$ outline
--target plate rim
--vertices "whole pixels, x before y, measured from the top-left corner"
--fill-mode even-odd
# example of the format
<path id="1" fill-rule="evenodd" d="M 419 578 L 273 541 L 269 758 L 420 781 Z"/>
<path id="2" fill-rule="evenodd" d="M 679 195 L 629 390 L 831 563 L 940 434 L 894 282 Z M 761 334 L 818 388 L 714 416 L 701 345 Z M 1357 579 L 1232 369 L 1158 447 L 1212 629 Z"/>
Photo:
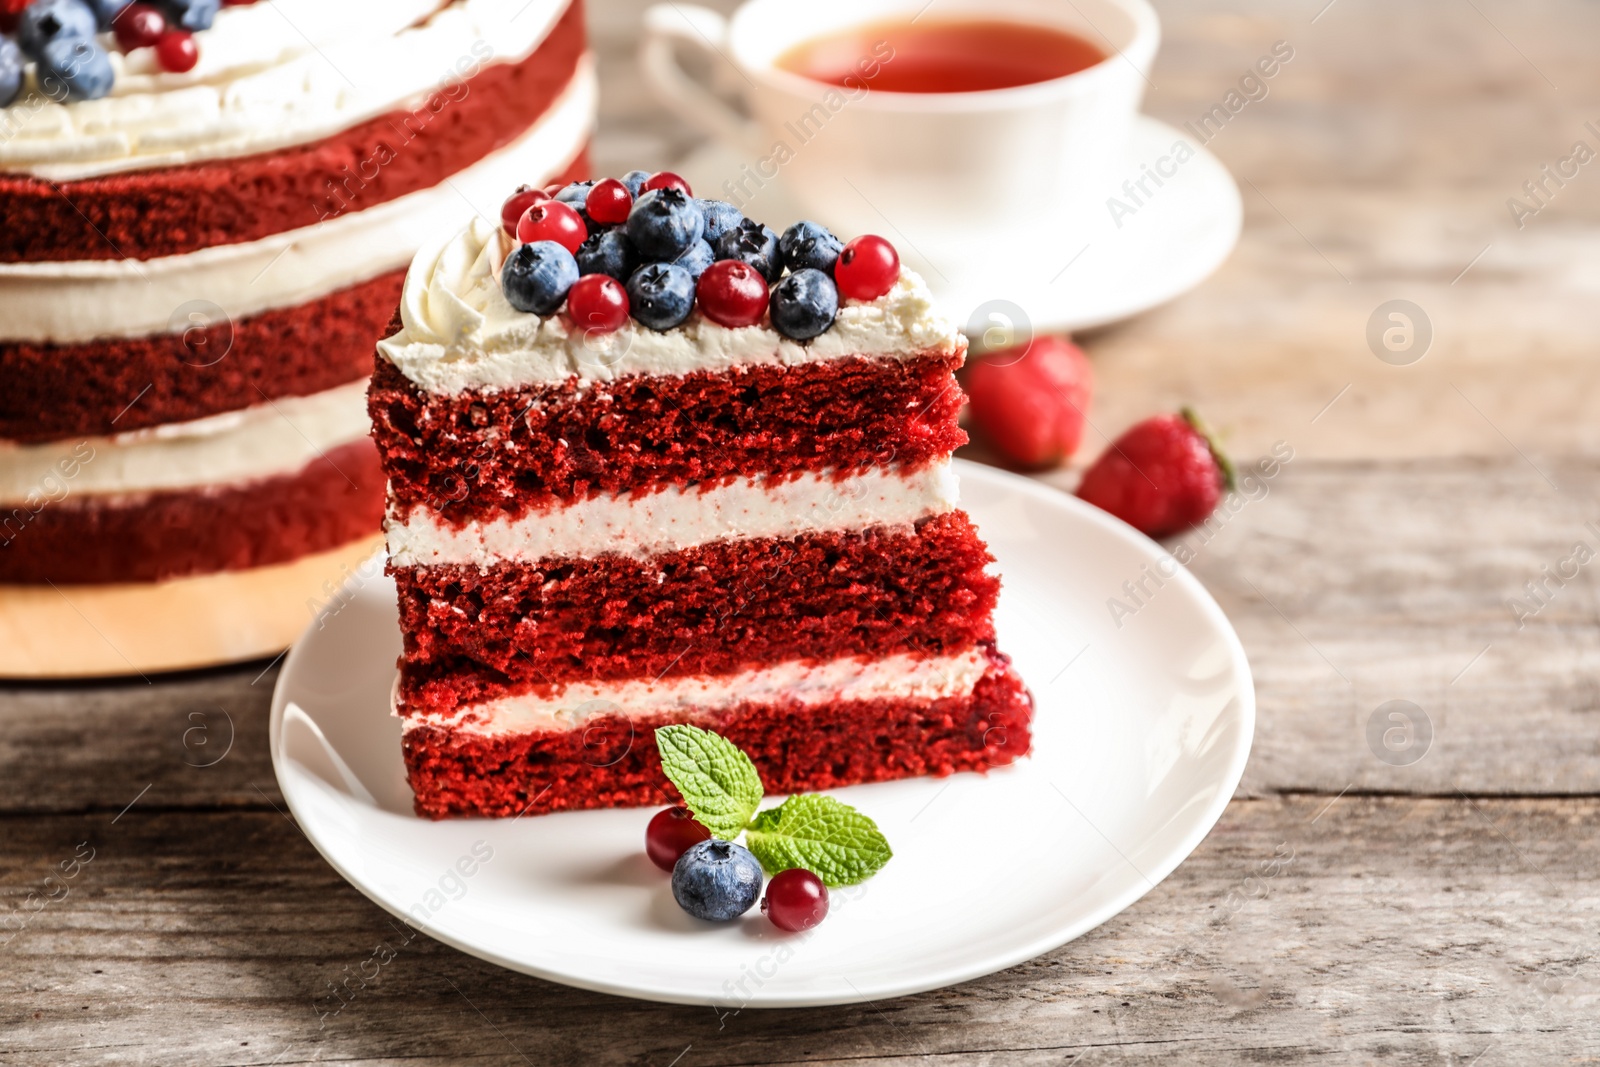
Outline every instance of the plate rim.
<path id="1" fill-rule="evenodd" d="M 1188 589 L 1196 605 L 1210 617 L 1229 650 L 1230 670 L 1237 679 L 1239 732 L 1215 794 L 1180 842 L 1155 866 L 1134 869 L 1141 876 L 1106 903 L 1075 921 L 1040 935 L 1008 951 L 932 973 L 920 973 L 897 983 L 883 983 L 841 994 L 768 994 L 742 1002 L 731 1010 L 824 1007 L 902 997 L 945 988 L 1006 970 L 1070 943 L 1136 904 L 1188 859 L 1211 832 L 1233 800 L 1253 746 L 1257 714 L 1254 678 L 1240 637 L 1214 597 L 1186 566 L 1180 565 L 1174 580 Z M 338 875 L 380 908 L 449 947 L 502 968 L 573 988 L 649 1002 L 724 1008 L 717 999 L 666 988 L 627 985 L 563 973 L 502 955 L 491 947 L 472 944 L 426 924 L 386 901 L 327 851 L 297 805 L 280 755 L 284 711 L 289 699 L 286 685 L 312 636 L 319 628 L 315 619 L 292 645 L 274 684 L 269 721 L 269 756 L 280 793 L 305 838 Z M 953 460 L 959 479 L 988 480 L 1056 507 L 1063 507 L 1154 559 L 1172 555 L 1161 545 L 1121 520 L 1065 491 L 1009 471 L 959 458 Z"/>

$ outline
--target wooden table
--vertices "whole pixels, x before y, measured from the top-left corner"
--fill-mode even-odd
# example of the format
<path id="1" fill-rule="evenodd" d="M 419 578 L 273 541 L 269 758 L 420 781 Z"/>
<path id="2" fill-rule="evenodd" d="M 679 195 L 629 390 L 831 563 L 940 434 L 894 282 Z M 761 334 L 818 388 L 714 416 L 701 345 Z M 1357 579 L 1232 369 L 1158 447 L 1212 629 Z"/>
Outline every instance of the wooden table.
<path id="1" fill-rule="evenodd" d="M 1600 457 L 1600 162 L 1590 163 L 1519 230 L 1505 202 L 1600 126 L 1600 7 L 1577 0 L 1166 2 L 1164 44 L 1147 109 L 1175 123 L 1207 111 L 1276 40 L 1290 41 L 1296 57 L 1209 145 L 1238 175 L 1247 209 L 1243 244 L 1217 276 L 1168 308 L 1085 338 L 1101 377 L 1095 424 L 1109 433 L 1152 411 L 1194 401 L 1248 459 L 1285 441 L 1295 458 L 1199 555 L 1193 568 L 1237 624 L 1256 671 L 1261 711 L 1254 755 L 1237 798 L 1196 854 L 1142 901 L 1092 934 L 1013 970 L 942 991 L 856 1007 L 718 1014 L 616 999 L 524 978 L 419 938 L 338 1015 L 321 1019 L 313 1003 L 393 932 L 386 916 L 324 865 L 283 809 L 266 754 L 267 663 L 141 682 L 6 687 L 0 710 L 0 917 L 0 1063 L 288 1064 L 314 1062 L 598 1064 L 1281 1062 L 1490 1065 L 1592 1061 L 1600 1052 L 1600 839 L 1600 564 L 1582 568 L 1521 623 L 1507 603 L 1583 543 L 1599 547 Z M 668 163 L 692 143 L 683 128 L 653 110 L 630 59 L 640 7 L 631 0 L 597 0 L 590 9 L 605 80 L 601 169 Z M 1435 328 L 1427 357 L 1407 367 L 1380 362 L 1364 340 L 1370 314 L 1396 297 L 1420 304 Z M 1377 708 L 1399 698 L 1420 706 L 1434 734 L 1425 756 L 1404 766 L 1378 759 L 1367 733 Z M 61 898 L 34 915 L 19 910 L 54 868 L 94 851 Z"/>

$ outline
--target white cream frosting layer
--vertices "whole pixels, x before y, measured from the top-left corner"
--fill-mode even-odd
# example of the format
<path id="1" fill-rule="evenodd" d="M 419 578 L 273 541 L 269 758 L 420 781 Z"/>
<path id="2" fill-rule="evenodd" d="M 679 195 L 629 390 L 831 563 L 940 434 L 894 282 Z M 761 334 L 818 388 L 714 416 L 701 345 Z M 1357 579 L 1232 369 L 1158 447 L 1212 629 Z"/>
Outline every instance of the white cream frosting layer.
<path id="1" fill-rule="evenodd" d="M 0 170 L 25 172 L 54 181 L 69 181 L 119 172 L 248 155 L 316 141 L 403 106 L 413 111 L 437 91 L 459 99 L 463 82 L 488 64 L 524 59 L 539 45 L 566 6 L 564 0 L 456 0 L 442 7 L 437 0 L 263 0 L 252 5 L 223 8 L 212 29 L 198 35 L 200 58 L 195 70 L 181 74 L 162 72 L 151 48 L 111 54 L 116 80 L 111 94 L 101 100 L 57 104 L 34 91 L 1 112 Z"/>
<path id="2" fill-rule="evenodd" d="M 365 403 L 366 381 L 362 380 L 309 396 L 283 398 L 246 409 L 183 423 L 171 423 L 122 434 L 25 445 L 0 441 L 0 504 L 83 495 L 105 496 L 234 484 L 295 472 L 328 451 L 366 436 L 370 430 Z"/>
<path id="3" fill-rule="evenodd" d="M 535 732 L 571 730 L 602 716 L 641 718 L 715 712 L 746 702 L 796 701 L 806 707 L 827 703 L 887 699 L 927 701 L 969 695 L 988 668 L 984 653 L 975 649 L 953 656 L 918 658 L 902 654 L 877 659 L 845 658 L 817 663 L 798 660 L 721 676 L 695 676 L 654 681 L 643 679 L 609 683 L 573 683 L 553 696 L 517 695 L 463 708 L 449 715 L 403 715 L 405 731 L 431 725 L 489 738 Z"/>
<path id="4" fill-rule="evenodd" d="M 182 255 L 146 260 L 107 260 L 0 264 L 0 340 L 67 343 L 110 337 L 137 337 L 187 328 L 179 309 L 196 301 L 205 306 L 208 322 L 221 313 L 237 318 L 306 302 L 404 266 L 422 244 L 455 225 L 465 211 L 475 210 L 495 219 L 507 191 L 524 182 L 539 182 L 558 172 L 577 155 L 590 134 L 597 100 L 593 65 L 586 59 L 546 115 L 522 137 L 433 188 L 249 243 L 217 246 Z"/>
<path id="5" fill-rule="evenodd" d="M 453 524 L 427 507 L 414 507 L 404 517 L 393 513 L 386 522 L 390 559 L 397 566 L 469 565 L 484 568 L 498 562 L 619 554 L 640 558 L 722 540 L 797 536 L 809 533 L 853 530 L 874 526 L 902 526 L 955 509 L 958 501 L 958 481 L 948 461 L 908 473 L 886 468 L 836 480 L 828 474 L 808 474 L 775 484 L 746 478 L 707 488 L 670 486 L 645 496 L 607 495 L 518 517 Z"/>
<path id="6" fill-rule="evenodd" d="M 831 328 L 806 344 L 786 339 L 765 324 L 738 328 L 721 327 L 695 311 L 681 327 L 658 333 L 631 320 L 615 333 L 587 335 L 562 313 L 544 317 L 518 311 L 505 300 L 499 281 L 499 269 L 513 245 L 498 225 L 479 218 L 451 238 L 417 253 L 408 275 L 401 303 L 403 330 L 378 345 L 381 353 L 424 391 L 448 395 L 471 389 L 495 391 L 567 379 L 608 380 L 629 374 L 678 375 L 697 370 L 720 371 L 743 365 L 797 365 L 857 354 L 906 359 L 923 352 L 953 353 L 961 339 L 956 323 L 937 310 L 933 296 L 920 277 L 906 270 L 890 293 L 872 302 L 846 301 Z"/>

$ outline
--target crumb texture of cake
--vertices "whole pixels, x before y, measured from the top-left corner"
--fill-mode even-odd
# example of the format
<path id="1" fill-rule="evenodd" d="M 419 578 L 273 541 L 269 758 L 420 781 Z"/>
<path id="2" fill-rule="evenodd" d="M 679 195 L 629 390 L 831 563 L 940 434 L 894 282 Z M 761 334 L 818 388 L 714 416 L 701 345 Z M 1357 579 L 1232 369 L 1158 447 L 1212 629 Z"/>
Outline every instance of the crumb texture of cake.
<path id="1" fill-rule="evenodd" d="M 603 223 L 619 194 L 590 214 L 589 181 L 516 194 L 498 226 L 481 218 L 416 255 L 402 291 L 392 335 L 380 342 L 368 407 L 389 488 L 385 525 L 404 641 L 395 701 L 417 812 L 430 817 L 519 814 L 669 801 L 651 731 L 682 721 L 716 729 L 752 755 L 770 792 L 787 792 L 1007 766 L 1030 751 L 1033 699 L 995 642 L 993 615 L 1001 588 L 988 549 L 960 505 L 950 454 L 966 439 L 958 424 L 965 339 L 911 270 L 875 278 L 837 268 L 854 250 L 813 224 L 777 234 L 724 203 L 694 199 L 673 175 L 629 174 L 630 211 Z"/>
<path id="2" fill-rule="evenodd" d="M 182 55 L 137 40 L 126 24 L 85 36 L 69 25 L 54 28 L 97 64 L 95 76 L 44 78 L 31 58 L 14 99 L 0 101 L 0 415 L 0 606 L 25 603 L 48 583 L 111 598 L 137 616 L 140 592 L 156 604 L 164 587 L 248 571 L 252 579 L 218 584 L 245 598 L 233 610 L 269 617 L 245 643 L 219 637 L 214 647 L 155 649 L 151 664 L 183 667 L 277 653 L 372 547 L 383 521 L 387 484 L 366 411 L 374 345 L 385 336 L 417 249 L 458 226 L 463 202 L 494 202 L 518 182 L 565 183 L 585 174 L 598 92 L 579 0 L 258 0 L 251 3 L 138 5 L 157 35 L 182 11 L 192 47 Z M 28 674 L 30 664 L 0 652 L 0 674 Z M 118 659 L 98 674 L 142 668 Z M 315 560 L 326 575 L 290 565 Z M 195 641 L 193 626 L 172 640 Z"/>

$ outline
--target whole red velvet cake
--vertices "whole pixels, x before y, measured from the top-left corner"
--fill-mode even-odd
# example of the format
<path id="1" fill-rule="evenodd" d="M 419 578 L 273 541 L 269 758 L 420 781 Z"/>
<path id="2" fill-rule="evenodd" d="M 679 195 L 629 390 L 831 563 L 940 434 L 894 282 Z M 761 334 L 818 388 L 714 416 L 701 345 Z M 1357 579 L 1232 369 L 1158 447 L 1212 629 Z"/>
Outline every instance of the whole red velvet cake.
<path id="1" fill-rule="evenodd" d="M 220 6 L 38 0 L 7 6 L 0 45 L 0 487 L 0 674 L 124 673 L 276 652 L 296 634 L 378 544 L 385 484 L 368 431 L 364 398 L 373 345 L 384 333 L 416 248 L 479 200 L 496 205 L 506 184 L 581 174 L 594 111 L 594 80 L 579 0 L 279 0 Z"/>
<path id="2" fill-rule="evenodd" d="M 416 257 L 405 285 L 396 331 L 381 343 L 368 404 L 390 491 L 386 527 L 404 642 L 396 700 L 416 809 L 425 816 L 505 815 L 662 802 L 667 796 L 651 731 L 670 722 L 711 727 L 750 754 L 773 793 L 1007 765 L 1029 751 L 1032 699 L 993 641 L 997 583 L 986 547 L 960 508 L 949 454 L 963 442 L 955 377 L 967 343 L 885 241 L 867 236 L 845 244 L 811 222 L 778 234 L 724 203 L 693 198 L 678 178 L 641 173 L 520 193 L 493 222 L 485 217 Z"/>

